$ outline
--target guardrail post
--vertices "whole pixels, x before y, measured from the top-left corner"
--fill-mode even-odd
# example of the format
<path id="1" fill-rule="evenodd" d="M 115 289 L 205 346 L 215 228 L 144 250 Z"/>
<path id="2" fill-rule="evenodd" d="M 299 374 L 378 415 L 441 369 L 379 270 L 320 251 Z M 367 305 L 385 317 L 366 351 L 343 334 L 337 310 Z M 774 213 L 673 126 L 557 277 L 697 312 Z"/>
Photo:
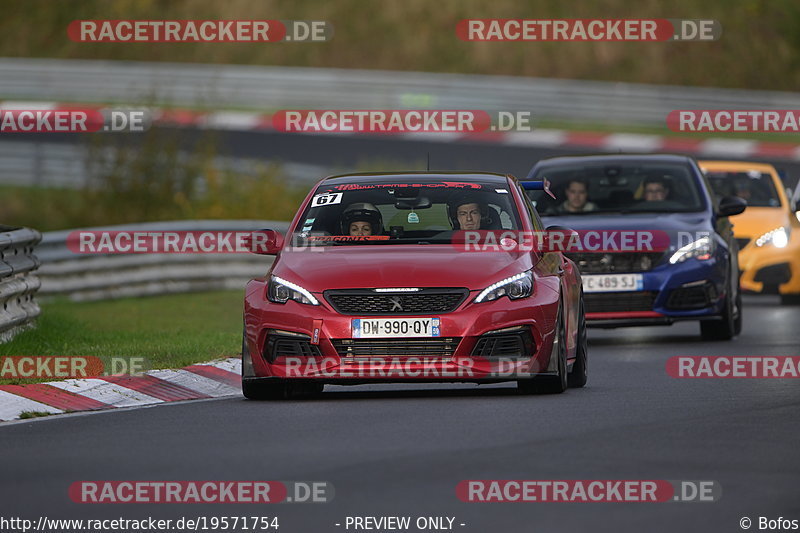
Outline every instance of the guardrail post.
<path id="1" fill-rule="evenodd" d="M 34 295 L 40 286 L 40 281 L 33 273 L 41 263 L 34 253 L 34 247 L 41 239 L 41 235 L 38 231 L 28 228 L 15 228 L 7 226 L 0 226 L 0 343 L 6 342 L 21 331 L 33 327 L 41 311 Z"/>

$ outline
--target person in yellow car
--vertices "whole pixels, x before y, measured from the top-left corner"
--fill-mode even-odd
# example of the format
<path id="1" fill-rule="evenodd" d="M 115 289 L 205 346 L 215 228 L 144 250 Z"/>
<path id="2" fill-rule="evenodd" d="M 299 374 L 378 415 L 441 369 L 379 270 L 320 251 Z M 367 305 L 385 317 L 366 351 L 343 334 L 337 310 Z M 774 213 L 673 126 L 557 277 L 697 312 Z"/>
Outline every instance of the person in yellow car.
<path id="1" fill-rule="evenodd" d="M 726 161 L 699 161 L 700 166 L 718 197 L 737 196 L 748 200 L 748 206 L 744 213 L 731 218 L 734 234 L 739 246 L 739 267 L 741 271 L 741 286 L 744 290 L 761 293 L 779 293 L 783 304 L 800 304 L 800 222 L 795 215 L 795 208 L 787 197 L 784 187 L 774 167 L 770 164 Z"/>

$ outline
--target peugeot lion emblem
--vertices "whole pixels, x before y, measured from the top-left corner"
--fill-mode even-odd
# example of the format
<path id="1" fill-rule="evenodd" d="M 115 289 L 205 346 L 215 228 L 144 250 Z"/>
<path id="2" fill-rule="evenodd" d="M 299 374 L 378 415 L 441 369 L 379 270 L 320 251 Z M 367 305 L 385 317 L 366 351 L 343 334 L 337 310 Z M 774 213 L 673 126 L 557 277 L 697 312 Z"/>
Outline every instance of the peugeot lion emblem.
<path id="1" fill-rule="evenodd" d="M 403 310 L 399 296 L 393 296 L 395 297 L 390 297 L 390 300 L 392 304 L 392 307 L 390 311 L 396 311 L 394 310 L 402 311 L 404 311 Z"/>

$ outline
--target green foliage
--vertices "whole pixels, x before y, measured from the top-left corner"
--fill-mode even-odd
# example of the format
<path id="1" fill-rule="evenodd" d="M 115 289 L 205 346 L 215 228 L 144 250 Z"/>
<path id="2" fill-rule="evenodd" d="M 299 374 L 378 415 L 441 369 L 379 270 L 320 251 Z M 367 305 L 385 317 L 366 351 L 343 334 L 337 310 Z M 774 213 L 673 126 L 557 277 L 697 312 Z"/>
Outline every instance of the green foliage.
<path id="1" fill-rule="evenodd" d="M 0 47 L 3 56 L 106 59 L 381 69 L 490 74 L 796 91 L 800 84 L 800 3 L 795 0 L 679 0 L 665 1 L 593 0 L 542 0 L 534 3 L 515 0 L 421 0 L 389 1 L 339 0 L 330 3 L 317 0 L 229 0 L 221 3 L 210 0 L 60 0 L 1 0 Z M 455 25 L 462 18 L 692 18 L 720 20 L 723 28 L 722 40 L 713 42 L 664 43 L 608 42 L 593 43 L 533 42 L 464 42 L 455 37 Z M 327 43 L 159 43 L 74 43 L 67 38 L 66 26 L 75 19 L 287 19 L 328 20 L 334 27 L 334 38 Z"/>
<path id="2" fill-rule="evenodd" d="M 247 175 L 221 166 L 218 159 L 215 163 L 216 147 L 213 136 L 204 137 L 193 145 L 183 142 L 176 131 L 156 128 L 144 133 L 132 142 L 128 134 L 88 134 L 87 168 L 89 172 L 87 185 L 79 190 L 59 189 L 40 187 L 0 187 L 0 218 L 4 223 L 34 227 L 41 231 L 151 221 L 189 219 L 256 219 L 291 220 L 308 189 L 291 186 L 281 174 L 278 164 L 265 165 Z"/>

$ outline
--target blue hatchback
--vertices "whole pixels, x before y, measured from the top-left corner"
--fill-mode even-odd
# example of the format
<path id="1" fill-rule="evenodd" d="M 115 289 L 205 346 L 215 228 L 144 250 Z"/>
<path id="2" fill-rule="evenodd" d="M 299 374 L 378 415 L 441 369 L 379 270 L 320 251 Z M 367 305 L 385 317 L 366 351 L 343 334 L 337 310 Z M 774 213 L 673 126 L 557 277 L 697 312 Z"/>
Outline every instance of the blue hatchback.
<path id="1" fill-rule="evenodd" d="M 740 332 L 742 320 L 737 261 L 738 249 L 728 217 L 742 212 L 747 204 L 737 197 L 716 198 L 693 158 L 674 155 L 598 155 L 554 158 L 539 161 L 529 173 L 528 180 L 549 180 L 552 196 L 543 191 L 527 191 L 546 226 L 561 226 L 582 232 L 602 230 L 610 233 L 633 232 L 657 232 L 665 241 L 661 249 L 582 251 L 568 254 L 580 268 L 588 323 L 595 327 L 610 327 L 670 324 L 679 320 L 699 320 L 702 337 L 711 340 L 728 340 Z"/>

